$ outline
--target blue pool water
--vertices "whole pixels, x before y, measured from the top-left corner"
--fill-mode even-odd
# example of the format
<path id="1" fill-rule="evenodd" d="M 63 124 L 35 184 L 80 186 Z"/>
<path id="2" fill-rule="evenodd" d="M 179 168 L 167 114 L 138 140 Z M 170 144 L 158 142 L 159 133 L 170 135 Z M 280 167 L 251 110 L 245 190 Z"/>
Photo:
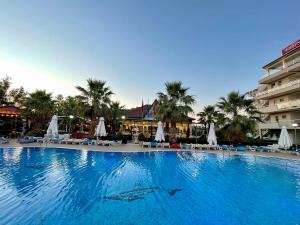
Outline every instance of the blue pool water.
<path id="1" fill-rule="evenodd" d="M 300 224 L 300 162 L 291 160 L 271 159 L 246 155 L 241 156 L 193 152 L 117 153 L 104 153 L 79 150 L 71 150 L 52 148 L 19 148 L 15 149 L 0 149 L 0 224 L 105 224 L 135 224 L 139 225 L 148 224 L 247 224 Z"/>

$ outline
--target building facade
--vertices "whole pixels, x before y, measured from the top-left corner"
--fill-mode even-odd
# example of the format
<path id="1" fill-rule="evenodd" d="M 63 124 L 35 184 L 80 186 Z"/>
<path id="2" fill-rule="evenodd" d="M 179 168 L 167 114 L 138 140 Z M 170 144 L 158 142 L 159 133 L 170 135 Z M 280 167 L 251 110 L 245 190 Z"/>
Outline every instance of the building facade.
<path id="1" fill-rule="evenodd" d="M 126 113 L 124 120 L 122 123 L 122 128 L 123 132 L 128 133 L 133 133 L 137 132 L 138 133 L 143 132 L 145 135 L 150 137 L 155 135 L 157 128 L 157 124 L 158 122 L 155 116 L 156 112 L 157 101 L 154 101 L 151 105 L 149 104 L 145 105 L 142 107 L 138 107 L 127 110 Z M 180 137 L 186 137 L 187 135 L 190 131 L 192 123 L 194 119 L 189 117 L 188 117 L 186 121 L 181 123 L 177 123 L 176 125 L 177 129 L 177 135 Z M 169 125 L 165 123 L 164 125 L 164 129 L 167 135 L 168 126 L 167 128 L 167 125 Z"/>
<path id="2" fill-rule="evenodd" d="M 19 109 L 13 105 L 1 105 L 0 108 L 0 135 L 15 137 L 16 136 L 22 131 L 23 124 L 21 119 Z"/>
<path id="3" fill-rule="evenodd" d="M 264 66 L 265 74 L 259 81 L 259 86 L 255 98 L 256 104 L 262 115 L 263 123 L 259 123 L 258 126 L 261 136 L 267 136 L 273 139 L 277 139 L 279 136 L 280 130 L 282 126 L 286 126 L 293 141 L 295 144 L 295 138 L 298 145 L 300 141 L 300 68 L 300 39 L 282 50 L 281 56 Z"/>

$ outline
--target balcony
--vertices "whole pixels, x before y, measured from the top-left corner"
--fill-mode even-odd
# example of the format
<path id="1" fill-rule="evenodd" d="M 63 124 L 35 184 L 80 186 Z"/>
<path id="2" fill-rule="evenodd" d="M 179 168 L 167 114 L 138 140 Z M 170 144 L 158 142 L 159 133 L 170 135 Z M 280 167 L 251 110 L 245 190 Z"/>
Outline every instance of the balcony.
<path id="1" fill-rule="evenodd" d="M 284 67 L 282 66 L 279 67 L 268 73 L 270 74 L 265 74 L 261 80 L 259 82 L 262 84 L 266 84 L 271 83 L 278 80 L 288 76 L 295 73 L 300 72 L 300 56 L 298 56 L 298 57 L 290 61 L 286 62 Z"/>
<path id="2" fill-rule="evenodd" d="M 297 100 L 293 100 L 285 102 L 284 102 L 269 106 L 265 107 L 260 107 L 257 109 L 261 112 L 267 114 L 265 113 L 280 112 L 289 111 L 293 110 L 300 109 L 300 99 L 295 99 Z"/>
<path id="3" fill-rule="evenodd" d="M 283 95 L 289 94 L 295 92 L 300 91 L 300 79 L 296 79 L 298 80 L 291 81 L 287 83 L 277 87 L 264 91 L 257 93 L 256 98 L 259 99 L 267 99 L 280 96 Z"/>
<path id="4" fill-rule="evenodd" d="M 258 128 L 261 129 L 280 129 L 283 127 L 281 126 L 286 126 L 287 129 L 294 129 L 296 128 L 291 125 L 296 122 L 294 121 L 296 120 L 282 120 L 284 121 L 272 122 L 258 123 Z M 299 126 L 295 129 L 300 129 L 300 126 Z M 299 121 L 298 119 L 297 121 Z"/>

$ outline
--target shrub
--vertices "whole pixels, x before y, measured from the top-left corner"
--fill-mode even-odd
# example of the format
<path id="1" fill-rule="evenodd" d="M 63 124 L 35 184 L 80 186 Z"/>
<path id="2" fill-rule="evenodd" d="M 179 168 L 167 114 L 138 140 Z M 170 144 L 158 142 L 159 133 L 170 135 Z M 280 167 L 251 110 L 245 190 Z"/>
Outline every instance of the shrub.
<path id="1" fill-rule="evenodd" d="M 34 130 L 36 129 L 32 130 L 31 130 L 27 132 L 26 133 L 27 136 L 42 136 L 42 132 L 39 130 Z"/>
<path id="2" fill-rule="evenodd" d="M 123 139 L 123 135 L 122 132 L 118 131 L 120 132 L 117 132 L 116 137 L 117 140 L 122 140 Z"/>
<path id="3" fill-rule="evenodd" d="M 144 141 L 145 139 L 145 135 L 142 133 L 141 132 L 138 136 L 138 140 L 140 141 Z"/>

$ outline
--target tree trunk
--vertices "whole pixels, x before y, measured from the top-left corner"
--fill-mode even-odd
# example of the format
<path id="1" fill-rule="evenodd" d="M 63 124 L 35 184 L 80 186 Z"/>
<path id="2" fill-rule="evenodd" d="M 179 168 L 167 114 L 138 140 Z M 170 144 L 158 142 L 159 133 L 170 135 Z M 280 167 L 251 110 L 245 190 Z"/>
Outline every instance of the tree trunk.
<path id="1" fill-rule="evenodd" d="M 91 121 L 89 132 L 89 133 L 92 137 L 95 133 L 95 130 L 98 123 L 97 118 L 92 118 Z"/>
<path id="2" fill-rule="evenodd" d="M 169 142 L 172 144 L 177 142 L 176 132 L 177 134 L 176 126 L 176 122 L 171 122 L 171 126 L 169 134 L 170 134 L 169 137 Z"/>

